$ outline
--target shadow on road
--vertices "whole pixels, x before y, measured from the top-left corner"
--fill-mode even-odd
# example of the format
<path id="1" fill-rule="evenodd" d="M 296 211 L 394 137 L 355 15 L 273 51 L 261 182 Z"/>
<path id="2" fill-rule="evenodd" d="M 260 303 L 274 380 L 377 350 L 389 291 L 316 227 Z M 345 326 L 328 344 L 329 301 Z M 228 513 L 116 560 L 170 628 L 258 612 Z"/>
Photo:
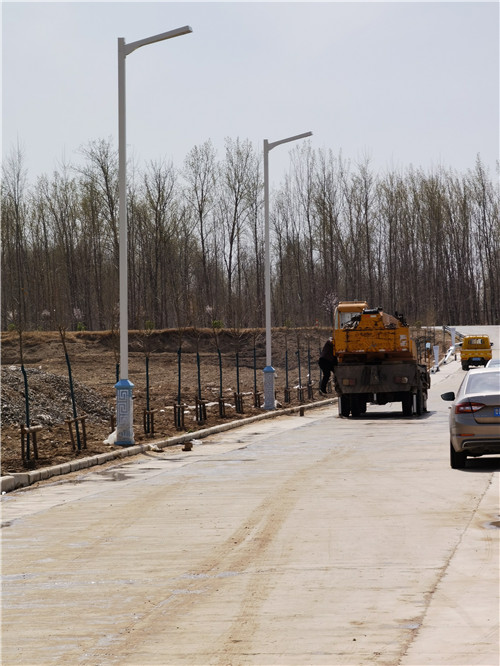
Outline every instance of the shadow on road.
<path id="1" fill-rule="evenodd" d="M 465 472 L 472 473 L 470 472 L 479 473 L 490 473 L 493 471 L 500 471 L 500 457 L 480 457 L 476 458 L 467 458 L 466 465 L 465 469 L 459 471 Z"/>
<path id="2" fill-rule="evenodd" d="M 380 411 L 376 412 L 368 411 L 364 414 L 363 414 L 358 417 L 348 417 L 348 418 L 356 421 L 361 420 L 366 420 L 370 421 L 377 420 L 406 420 L 410 419 L 416 421 L 425 420 L 437 413 L 433 411 L 429 411 L 419 416 L 403 416 L 402 411 L 386 411 L 382 412 Z"/>

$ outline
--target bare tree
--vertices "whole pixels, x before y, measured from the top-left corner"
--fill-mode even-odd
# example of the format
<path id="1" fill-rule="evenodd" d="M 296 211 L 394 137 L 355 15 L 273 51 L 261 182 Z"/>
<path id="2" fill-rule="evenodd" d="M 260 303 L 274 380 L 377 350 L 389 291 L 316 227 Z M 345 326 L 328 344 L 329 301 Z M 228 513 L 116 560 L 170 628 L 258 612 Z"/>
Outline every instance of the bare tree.
<path id="1" fill-rule="evenodd" d="M 202 278 L 199 284 L 203 290 L 205 304 L 213 305 L 212 281 L 209 271 L 210 254 L 209 250 L 211 229 L 209 222 L 209 217 L 215 205 L 216 185 L 218 173 L 215 150 L 210 140 L 199 146 L 195 146 L 188 154 L 184 163 L 183 177 L 188 185 L 184 188 L 184 195 L 197 223 L 197 231 L 201 249 Z"/>

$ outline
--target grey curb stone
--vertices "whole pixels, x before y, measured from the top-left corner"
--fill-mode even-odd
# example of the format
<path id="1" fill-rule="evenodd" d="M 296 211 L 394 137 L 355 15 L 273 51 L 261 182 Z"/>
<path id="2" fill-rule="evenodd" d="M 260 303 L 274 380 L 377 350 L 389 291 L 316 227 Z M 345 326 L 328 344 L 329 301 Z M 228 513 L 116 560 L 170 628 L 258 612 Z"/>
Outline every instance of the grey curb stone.
<path id="1" fill-rule="evenodd" d="M 16 489 L 21 487 L 28 486 L 30 482 L 30 476 L 28 472 L 24 473 L 14 473 L 11 475 L 14 480 L 14 488 L 12 489 Z"/>
<path id="2" fill-rule="evenodd" d="M 17 473 L 0 477 L 0 489 L 3 494 L 54 476 L 62 475 L 82 469 L 131 456 L 138 455 L 157 448 L 165 448 L 196 439 L 199 439 L 265 419 L 298 413 L 301 409 L 308 410 L 334 403 L 337 399 L 331 398 L 316 402 L 272 411 L 246 418 L 217 425 L 209 428 L 180 435 L 164 440 L 157 441 L 145 444 L 133 445 L 129 447 L 121 447 L 115 450 L 45 468 L 29 472 Z"/>
<path id="3" fill-rule="evenodd" d="M 114 459 L 114 456 L 111 451 L 107 453 L 105 453 L 97 454 L 94 458 L 96 464 L 103 464 L 108 461 Z"/>
<path id="4" fill-rule="evenodd" d="M 61 475 L 63 473 L 61 469 L 62 466 L 59 464 L 60 465 L 49 466 L 51 467 L 44 468 L 40 471 L 45 472 L 47 473 L 46 477 L 42 476 L 42 478 L 49 478 L 53 476 Z"/>
<path id="5" fill-rule="evenodd" d="M 41 474 L 40 470 L 33 470 L 29 472 L 29 483 L 30 485 L 37 482 L 41 480 Z"/>
<path id="6" fill-rule="evenodd" d="M 14 477 L 10 475 L 7 475 L 0 478 L 0 490 L 2 493 L 6 493 L 11 491 L 15 489 L 16 485 Z"/>

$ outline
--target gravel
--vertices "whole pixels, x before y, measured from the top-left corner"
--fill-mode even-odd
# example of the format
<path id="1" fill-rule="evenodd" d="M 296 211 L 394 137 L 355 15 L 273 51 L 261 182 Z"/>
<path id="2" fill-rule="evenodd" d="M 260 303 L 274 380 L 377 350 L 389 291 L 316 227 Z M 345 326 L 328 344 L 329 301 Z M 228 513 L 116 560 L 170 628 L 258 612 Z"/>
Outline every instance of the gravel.
<path id="1" fill-rule="evenodd" d="M 27 375 L 30 416 L 30 425 L 53 425 L 64 423 L 65 419 L 74 417 L 68 376 L 64 377 L 32 368 L 25 371 Z M 1 369 L 2 388 L 1 392 L 2 424 L 18 424 L 26 421 L 25 387 L 23 375 L 20 366 L 8 366 Z M 87 414 L 89 421 L 98 422 L 108 421 L 113 413 L 113 409 L 106 400 L 95 391 L 74 380 L 73 381 L 74 390 L 78 417 Z"/>

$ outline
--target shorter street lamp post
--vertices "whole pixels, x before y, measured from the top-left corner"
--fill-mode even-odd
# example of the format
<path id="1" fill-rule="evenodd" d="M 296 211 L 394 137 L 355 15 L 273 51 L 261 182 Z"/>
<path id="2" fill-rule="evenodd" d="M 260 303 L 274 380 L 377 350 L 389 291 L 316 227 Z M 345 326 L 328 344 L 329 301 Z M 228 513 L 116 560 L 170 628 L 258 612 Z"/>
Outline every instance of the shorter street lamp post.
<path id="1" fill-rule="evenodd" d="M 189 25 L 127 44 L 123 38 L 118 38 L 118 115 L 119 137 L 119 288 L 120 370 L 119 380 L 115 386 L 116 392 L 116 445 L 127 446 L 134 445 L 132 394 L 133 385 L 128 378 L 128 284 L 127 247 L 128 243 L 127 232 L 126 185 L 126 127 L 125 62 L 126 56 L 138 48 L 146 45 L 191 33 L 192 29 Z"/>
<path id="2" fill-rule="evenodd" d="M 312 136 L 312 131 L 301 134 L 273 142 L 264 139 L 264 200 L 265 222 L 265 312 L 266 334 L 266 366 L 263 371 L 264 375 L 264 409 L 269 410 L 275 410 L 275 370 L 272 366 L 271 323 L 271 285 L 270 262 L 270 242 L 269 219 L 269 163 L 268 154 L 272 149 L 281 144 Z"/>

